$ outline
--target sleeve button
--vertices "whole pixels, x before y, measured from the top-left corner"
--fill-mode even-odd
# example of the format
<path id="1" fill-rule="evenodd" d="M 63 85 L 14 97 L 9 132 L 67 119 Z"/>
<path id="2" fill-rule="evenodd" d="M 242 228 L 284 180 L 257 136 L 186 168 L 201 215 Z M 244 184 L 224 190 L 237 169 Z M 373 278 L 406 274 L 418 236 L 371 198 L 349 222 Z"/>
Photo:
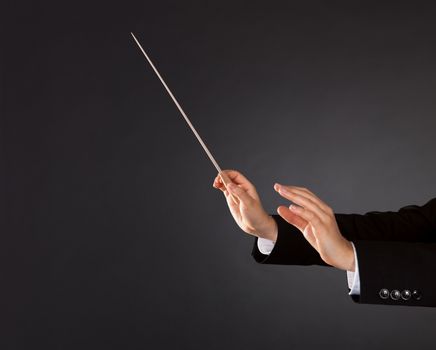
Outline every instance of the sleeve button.
<path id="1" fill-rule="evenodd" d="M 422 296 L 420 292 L 418 290 L 414 290 L 412 293 L 412 295 L 413 299 L 418 300 L 420 300 Z"/>
<path id="2" fill-rule="evenodd" d="M 399 290 L 394 289 L 394 290 L 391 291 L 390 296 L 392 300 L 398 300 L 400 298 L 401 294 Z"/>
<path id="3" fill-rule="evenodd" d="M 405 291 L 404 289 L 401 293 L 401 298 L 404 300 L 408 300 L 410 299 L 412 294 L 410 290 L 405 289 Z"/>
<path id="4" fill-rule="evenodd" d="M 381 299 L 387 299 L 389 296 L 389 290 L 385 288 L 384 288 L 379 291 L 379 295 Z"/>

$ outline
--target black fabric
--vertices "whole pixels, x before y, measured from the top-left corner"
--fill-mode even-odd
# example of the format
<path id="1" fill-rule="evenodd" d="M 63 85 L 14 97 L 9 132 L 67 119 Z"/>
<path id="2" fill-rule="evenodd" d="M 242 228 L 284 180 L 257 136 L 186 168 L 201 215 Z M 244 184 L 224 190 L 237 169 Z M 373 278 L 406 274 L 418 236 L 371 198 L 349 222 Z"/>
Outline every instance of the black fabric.
<path id="1" fill-rule="evenodd" d="M 319 255 L 305 239 L 299 230 L 287 222 L 280 215 L 272 215 L 278 226 L 278 235 L 276 243 L 272 251 L 269 255 L 265 255 L 260 252 L 257 245 L 258 238 L 256 236 L 252 253 L 255 260 L 260 263 L 294 265 L 326 265 L 320 257 Z"/>
<path id="2" fill-rule="evenodd" d="M 421 205 L 409 205 L 401 208 L 397 211 L 390 211 L 382 212 L 372 211 L 365 214 L 334 214 L 339 228 L 343 236 L 355 244 L 359 268 L 361 288 L 360 296 L 351 296 L 354 301 L 361 303 L 414 306 L 436 306 L 436 239 L 436 197 Z M 278 225 L 278 234 L 277 241 L 270 255 L 264 255 L 258 250 L 256 237 L 253 248 L 252 255 L 257 262 L 267 264 L 300 265 L 318 265 L 329 266 L 320 259 L 319 255 L 304 238 L 299 230 L 278 215 L 272 214 Z M 414 293 L 414 297 L 396 300 L 390 296 L 385 299 L 379 296 L 382 289 L 386 289 L 390 292 L 394 291 Z"/>
<path id="3" fill-rule="evenodd" d="M 376 304 L 402 305 L 425 306 L 436 306 L 436 243 L 392 242 L 360 241 L 355 242 L 359 265 L 359 270 L 361 285 L 360 295 L 353 298 L 356 302 Z M 379 294 L 382 289 L 386 289 L 390 291 L 397 290 L 401 292 L 407 290 L 411 292 L 417 292 L 422 297 L 418 300 L 412 298 L 405 300 L 401 298 L 394 300 L 390 297 L 386 299 L 382 299 Z"/>

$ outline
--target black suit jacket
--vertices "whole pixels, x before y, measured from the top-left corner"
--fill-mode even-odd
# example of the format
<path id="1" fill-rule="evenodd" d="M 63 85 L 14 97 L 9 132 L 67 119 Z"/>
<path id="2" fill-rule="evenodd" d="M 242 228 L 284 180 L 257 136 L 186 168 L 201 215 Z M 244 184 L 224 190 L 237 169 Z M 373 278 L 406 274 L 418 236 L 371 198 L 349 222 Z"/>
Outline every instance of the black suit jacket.
<path id="1" fill-rule="evenodd" d="M 360 278 L 360 296 L 352 296 L 354 301 L 360 303 L 419 306 L 436 306 L 436 197 L 421 206 L 415 205 L 404 206 L 397 211 L 378 212 L 373 211 L 362 214 L 334 214 L 341 233 L 355 245 L 358 262 Z M 276 243 L 270 255 L 264 255 L 258 250 L 256 237 L 254 244 L 252 255 L 257 262 L 267 264 L 302 265 L 317 265 L 330 266 L 323 262 L 319 255 L 304 238 L 301 232 L 278 215 L 272 215 L 278 226 L 278 235 Z"/>

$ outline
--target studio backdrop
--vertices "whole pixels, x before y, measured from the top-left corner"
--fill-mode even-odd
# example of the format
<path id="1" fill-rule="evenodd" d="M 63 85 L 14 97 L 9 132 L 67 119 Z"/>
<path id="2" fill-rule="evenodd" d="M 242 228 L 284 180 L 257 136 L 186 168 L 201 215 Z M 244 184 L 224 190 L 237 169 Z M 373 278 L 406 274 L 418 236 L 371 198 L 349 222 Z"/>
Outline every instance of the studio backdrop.
<path id="1" fill-rule="evenodd" d="M 0 289 L 1 349 L 320 349 L 433 349 L 436 314 L 432 308 L 359 305 L 350 300 L 345 271 L 319 266 L 269 266 L 256 263 L 251 255 L 254 238 L 241 231 L 230 214 L 223 194 L 212 186 L 217 172 L 129 34 L 135 32 L 223 169 L 240 170 L 256 187 L 266 210 L 274 215 L 278 206 L 289 204 L 272 189 L 275 182 L 309 188 L 338 213 L 397 210 L 404 205 L 422 205 L 436 195 L 436 23 L 436 8 L 414 2 L 238 1 L 140 1 L 71 3 L 26 1 L 11 5 L 4 11 L 1 54 L 1 176 Z"/>

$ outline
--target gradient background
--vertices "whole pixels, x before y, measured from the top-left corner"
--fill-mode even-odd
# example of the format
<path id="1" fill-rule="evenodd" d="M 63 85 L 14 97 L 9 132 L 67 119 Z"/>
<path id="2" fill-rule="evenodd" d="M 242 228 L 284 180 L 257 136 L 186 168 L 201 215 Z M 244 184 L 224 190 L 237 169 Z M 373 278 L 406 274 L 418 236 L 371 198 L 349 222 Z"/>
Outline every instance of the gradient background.
<path id="1" fill-rule="evenodd" d="M 223 169 L 238 169 L 255 184 L 266 209 L 272 214 L 283 201 L 272 188 L 274 182 L 307 187 L 340 213 L 397 210 L 404 205 L 423 204 L 436 194 L 436 94 L 436 9 L 415 2 L 321 1 L 217 1 L 101 2 L 72 4 L 19 2 L 7 9 L 2 48 L 2 205 L 0 316 L 2 349 L 317 349 L 323 347 L 343 349 L 433 349 L 436 324 L 435 309 L 354 304 L 348 296 L 345 272 L 326 267 L 270 266 L 256 264 L 250 255 L 254 238 L 243 233 L 232 219 L 223 195 L 211 186 L 217 173 L 128 33 L 133 30 L 151 56 Z"/>

